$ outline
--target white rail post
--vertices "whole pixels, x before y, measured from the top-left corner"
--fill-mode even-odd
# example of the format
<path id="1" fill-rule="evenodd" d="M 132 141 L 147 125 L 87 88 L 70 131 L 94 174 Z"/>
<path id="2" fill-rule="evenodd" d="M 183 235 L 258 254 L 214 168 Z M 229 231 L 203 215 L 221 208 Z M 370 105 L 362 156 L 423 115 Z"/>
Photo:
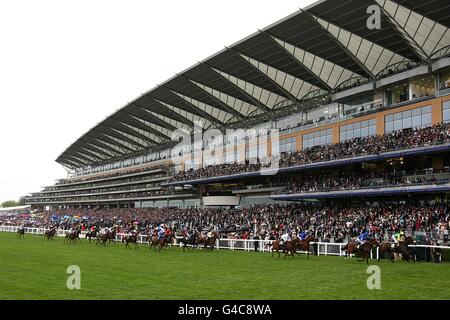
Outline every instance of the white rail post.
<path id="1" fill-rule="evenodd" d="M 325 256 L 329 255 L 328 254 L 327 247 L 327 243 L 325 243 L 324 248 L 325 252 Z"/>

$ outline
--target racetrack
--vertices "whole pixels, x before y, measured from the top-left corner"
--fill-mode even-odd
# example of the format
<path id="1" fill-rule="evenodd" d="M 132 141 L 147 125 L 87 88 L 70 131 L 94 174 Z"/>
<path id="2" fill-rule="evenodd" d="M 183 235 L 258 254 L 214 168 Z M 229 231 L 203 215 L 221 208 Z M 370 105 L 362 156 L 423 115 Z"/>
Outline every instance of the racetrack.
<path id="1" fill-rule="evenodd" d="M 169 248 L 160 253 L 150 252 L 148 246 L 140 245 L 139 249 L 125 249 L 121 242 L 105 248 L 83 240 L 78 244 L 67 244 L 60 238 L 48 242 L 41 236 L 25 235 L 25 239 L 16 239 L 16 233 L 0 233 L 0 299 L 271 299 L 450 299 L 450 264 L 391 262 L 370 262 L 381 267 L 381 290 L 368 290 L 367 285 L 367 264 L 339 257 L 311 256 L 308 261 L 305 256 L 284 259 L 272 258 L 268 253 L 241 252 L 228 250 L 208 252 L 197 250 L 184 252 L 178 248 Z M 69 276 L 66 272 L 68 265 L 78 265 L 81 270 L 81 290 L 70 290 L 66 288 L 66 281 Z"/>

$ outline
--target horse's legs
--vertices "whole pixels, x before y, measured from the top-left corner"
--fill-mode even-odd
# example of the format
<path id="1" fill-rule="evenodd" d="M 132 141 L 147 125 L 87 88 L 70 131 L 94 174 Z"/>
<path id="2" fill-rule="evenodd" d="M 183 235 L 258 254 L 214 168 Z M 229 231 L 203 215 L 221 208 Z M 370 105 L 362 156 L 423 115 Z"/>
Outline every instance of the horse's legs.
<path id="1" fill-rule="evenodd" d="M 363 251 L 362 258 L 363 259 L 357 261 L 362 262 L 366 260 L 366 253 L 364 252 Z"/>

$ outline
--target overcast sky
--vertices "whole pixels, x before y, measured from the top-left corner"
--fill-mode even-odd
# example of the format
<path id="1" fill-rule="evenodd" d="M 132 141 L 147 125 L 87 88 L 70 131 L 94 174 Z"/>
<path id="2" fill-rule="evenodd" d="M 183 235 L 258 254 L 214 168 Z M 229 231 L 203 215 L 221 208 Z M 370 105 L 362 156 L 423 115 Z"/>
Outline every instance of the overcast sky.
<path id="1" fill-rule="evenodd" d="M 113 112 L 149 89 L 227 46 L 316 1 L 313 0 L 229 0 L 225 1 L 191 0 L 138 1 L 90 0 L 65 1 L 59 0 L 0 1 L 0 202 L 12 199 L 18 200 L 20 196 L 39 191 L 42 186 L 53 184 L 56 179 L 67 177 L 66 171 L 54 161 L 66 148 L 84 133 Z"/>

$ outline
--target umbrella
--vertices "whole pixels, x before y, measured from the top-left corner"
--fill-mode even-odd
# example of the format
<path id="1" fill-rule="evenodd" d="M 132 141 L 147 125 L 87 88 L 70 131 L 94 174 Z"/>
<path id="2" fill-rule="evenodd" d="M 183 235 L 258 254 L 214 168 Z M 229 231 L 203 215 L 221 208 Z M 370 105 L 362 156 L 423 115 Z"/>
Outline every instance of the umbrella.
<path id="1" fill-rule="evenodd" d="M 89 220 L 89 217 L 87 216 L 83 216 L 82 219 L 85 220 Z"/>
<path id="2" fill-rule="evenodd" d="M 139 224 L 139 221 L 134 221 L 133 224 Z"/>
<path id="3" fill-rule="evenodd" d="M 75 219 L 79 219 L 80 217 L 77 215 L 76 214 L 73 218 Z"/>
<path id="4" fill-rule="evenodd" d="M 63 218 L 66 219 L 70 218 L 70 216 L 66 215 L 65 214 Z"/>

